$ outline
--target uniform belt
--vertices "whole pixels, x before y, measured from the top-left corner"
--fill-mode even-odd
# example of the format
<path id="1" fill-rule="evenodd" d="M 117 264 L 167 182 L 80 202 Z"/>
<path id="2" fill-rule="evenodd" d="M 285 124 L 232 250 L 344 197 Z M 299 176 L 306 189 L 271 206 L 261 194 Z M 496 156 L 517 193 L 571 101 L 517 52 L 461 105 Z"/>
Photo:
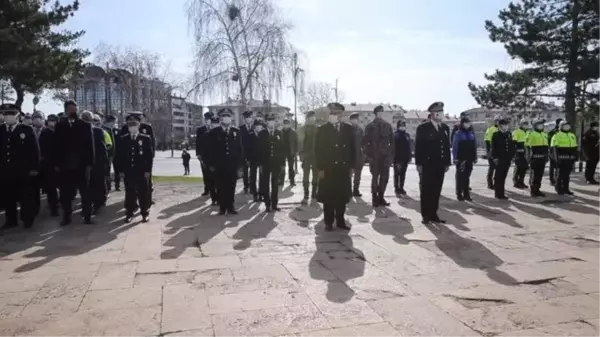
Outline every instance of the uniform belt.
<path id="1" fill-rule="evenodd" d="M 542 154 L 534 154 L 533 153 L 532 158 L 545 158 L 546 156 Z"/>
<path id="2" fill-rule="evenodd" d="M 523 149 L 517 149 L 516 152 L 518 153 L 525 152 L 525 150 Z"/>
<path id="3" fill-rule="evenodd" d="M 560 155 L 559 154 L 558 159 L 569 159 L 572 157 L 569 155 Z"/>

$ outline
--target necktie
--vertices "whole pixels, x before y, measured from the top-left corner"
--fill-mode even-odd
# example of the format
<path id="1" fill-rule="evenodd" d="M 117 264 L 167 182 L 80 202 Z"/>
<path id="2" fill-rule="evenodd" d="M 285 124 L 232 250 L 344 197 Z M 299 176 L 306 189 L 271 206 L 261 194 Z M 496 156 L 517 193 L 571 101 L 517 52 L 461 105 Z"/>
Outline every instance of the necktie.
<path id="1" fill-rule="evenodd" d="M 11 133 L 12 133 L 13 127 L 12 126 L 8 126 L 8 132 Z"/>

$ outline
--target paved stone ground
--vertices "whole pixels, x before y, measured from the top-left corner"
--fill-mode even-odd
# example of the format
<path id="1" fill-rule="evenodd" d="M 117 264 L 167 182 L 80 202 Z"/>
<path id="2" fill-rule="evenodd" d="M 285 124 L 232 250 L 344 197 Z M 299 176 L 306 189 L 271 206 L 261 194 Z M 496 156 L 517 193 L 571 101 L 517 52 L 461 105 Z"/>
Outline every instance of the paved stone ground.
<path id="1" fill-rule="evenodd" d="M 477 167 L 474 174 L 474 203 L 462 203 L 443 197 L 439 215 L 450 222 L 443 226 L 424 226 L 419 222 L 417 177 L 413 168 L 409 173 L 409 197 L 398 200 L 390 194 L 391 207 L 374 210 L 361 199 L 349 205 L 348 218 L 353 227 L 351 233 L 324 232 L 319 205 L 299 207 L 300 187 L 282 190 L 282 213 L 264 215 L 264 206 L 252 204 L 243 195 L 236 198 L 242 212 L 236 216 L 219 217 L 199 195 L 199 185 L 157 185 L 151 223 L 122 224 L 122 192 L 111 195 L 110 204 L 94 226 L 76 225 L 61 229 L 56 219 L 43 218 L 35 229 L 4 232 L 0 238 L 0 335 L 289 335 L 341 336 L 358 335 L 598 335 L 599 313 L 598 301 L 599 221 L 598 188 L 580 184 L 580 178 L 575 178 L 573 199 L 551 196 L 543 200 L 531 200 L 525 192 L 510 190 L 511 201 L 495 201 L 483 183 L 485 167 Z M 452 171 L 447 174 L 444 196 L 453 197 Z M 363 174 L 363 193 L 368 194 L 368 173 Z"/>

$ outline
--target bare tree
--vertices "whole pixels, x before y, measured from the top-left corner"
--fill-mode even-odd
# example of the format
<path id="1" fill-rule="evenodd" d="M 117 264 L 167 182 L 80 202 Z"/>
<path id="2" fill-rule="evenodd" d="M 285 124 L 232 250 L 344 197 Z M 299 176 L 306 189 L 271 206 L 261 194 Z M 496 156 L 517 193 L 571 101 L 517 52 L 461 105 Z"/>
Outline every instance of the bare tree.
<path id="1" fill-rule="evenodd" d="M 333 101 L 334 97 L 333 87 L 329 83 L 323 82 L 309 82 L 304 89 L 300 91 L 298 96 L 299 106 L 299 112 L 305 112 L 317 109 L 325 106 L 329 103 Z"/>
<path id="2" fill-rule="evenodd" d="M 227 92 L 230 85 L 237 85 L 240 99 L 244 105 L 267 87 L 278 93 L 284 85 L 285 78 L 289 75 L 292 56 L 292 49 L 286 37 L 291 27 L 281 16 L 279 9 L 273 0 L 188 0 L 188 21 L 193 30 L 196 45 L 195 58 L 194 89 L 197 94 L 210 94 Z"/>

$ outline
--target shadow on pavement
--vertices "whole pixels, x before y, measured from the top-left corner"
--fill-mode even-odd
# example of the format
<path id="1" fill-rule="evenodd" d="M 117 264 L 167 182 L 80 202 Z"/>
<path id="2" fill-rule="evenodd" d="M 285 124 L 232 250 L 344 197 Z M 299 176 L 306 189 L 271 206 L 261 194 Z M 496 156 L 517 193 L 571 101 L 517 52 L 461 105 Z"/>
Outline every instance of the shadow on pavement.
<path id="1" fill-rule="evenodd" d="M 320 222 L 315 228 L 316 235 L 315 240 L 316 250 L 313 256 L 309 262 L 309 272 L 312 279 L 319 280 L 323 280 L 327 282 L 327 288 L 326 297 L 330 302 L 345 303 L 351 300 L 355 293 L 351 288 L 347 286 L 346 282 L 352 279 L 358 278 L 364 276 L 365 266 L 365 261 L 364 254 L 354 246 L 352 237 L 348 235 L 348 231 L 342 231 L 334 229 L 334 232 L 325 232 L 323 222 Z M 357 256 L 346 258 L 337 258 L 322 260 L 321 257 L 327 254 L 328 248 L 333 243 L 343 243 L 351 251 L 355 252 Z M 334 281 L 330 276 L 328 270 L 339 279 Z M 333 242 L 330 238 L 337 238 Z"/>
<path id="2" fill-rule="evenodd" d="M 595 199 L 595 201 L 597 201 L 599 196 L 600 196 L 600 192 L 598 190 L 594 191 L 591 191 L 579 188 L 572 188 L 573 191 L 577 194 L 582 194 L 588 196 L 594 197 Z"/>
<path id="3" fill-rule="evenodd" d="M 486 247 L 482 244 L 475 240 L 463 237 L 457 234 L 443 225 L 428 224 L 424 225 L 436 236 L 435 246 L 443 253 L 455 262 L 455 263 L 463 268 L 481 269 L 486 271 L 488 277 L 495 282 L 506 285 L 513 285 L 519 282 L 511 276 L 497 268 L 505 263 Z"/>
<path id="4" fill-rule="evenodd" d="M 319 203 L 311 201 L 311 205 L 305 205 L 296 207 L 288 214 L 289 218 L 295 221 L 298 226 L 306 228 L 309 226 L 311 220 L 317 219 L 317 218 L 321 217 L 322 213 L 322 209 Z"/>
<path id="5" fill-rule="evenodd" d="M 269 213 L 261 212 L 256 215 L 236 232 L 232 237 L 233 239 L 240 240 L 232 247 L 236 250 L 243 250 L 247 249 L 251 246 L 252 240 L 266 238 L 271 231 L 277 226 L 277 222 L 274 219 L 274 212 Z"/>
<path id="6" fill-rule="evenodd" d="M 574 223 L 564 218 L 559 214 L 542 208 L 530 206 L 528 203 L 523 203 L 528 201 L 533 198 L 525 196 L 512 192 L 507 192 L 507 196 L 512 199 L 508 200 L 512 206 L 519 210 L 534 216 L 544 219 L 550 219 L 559 222 L 563 224 L 571 224 Z M 542 201 L 541 199 L 537 199 L 538 201 Z"/>
<path id="7" fill-rule="evenodd" d="M 373 214 L 373 209 L 371 205 L 366 203 L 361 197 L 355 197 L 355 202 L 350 202 L 347 206 L 347 210 L 346 215 L 353 216 L 357 217 L 357 221 L 361 223 L 369 223 L 367 216 Z"/>
<path id="8" fill-rule="evenodd" d="M 198 197 L 182 203 L 171 206 L 161 210 L 157 218 L 160 219 L 167 219 L 175 215 L 182 213 L 186 213 L 201 206 L 203 203 L 202 201 L 208 200 L 211 197 L 207 196 Z"/>
<path id="9" fill-rule="evenodd" d="M 500 200 L 488 197 L 475 193 L 471 193 L 471 195 L 473 202 L 464 203 L 470 205 L 470 211 L 474 214 L 481 216 L 490 220 L 500 222 L 516 228 L 523 228 L 523 226 L 511 215 L 501 210 L 501 208 L 505 208 L 510 205 L 510 201 Z M 487 206 L 494 206 L 490 207 Z"/>
<path id="10" fill-rule="evenodd" d="M 384 208 L 377 208 L 375 211 L 375 219 L 373 220 L 372 227 L 375 231 L 383 235 L 393 236 L 394 241 L 400 244 L 404 244 L 405 245 L 411 243 L 405 236 L 414 232 L 414 230 L 409 219 L 399 217 L 396 213 L 395 213 L 386 207 Z"/>

